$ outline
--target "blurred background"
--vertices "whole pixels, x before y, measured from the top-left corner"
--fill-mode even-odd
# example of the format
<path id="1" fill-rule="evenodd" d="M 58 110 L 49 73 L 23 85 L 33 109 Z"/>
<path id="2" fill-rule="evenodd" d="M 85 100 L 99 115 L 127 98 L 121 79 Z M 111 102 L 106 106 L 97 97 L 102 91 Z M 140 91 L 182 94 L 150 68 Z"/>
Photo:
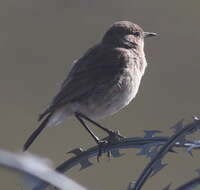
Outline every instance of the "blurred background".
<path id="1" fill-rule="evenodd" d="M 200 93 L 199 83 L 200 79 L 200 55 L 199 51 L 200 37 L 200 0 L 171 0 L 167 1 L 153 0 L 149 1 L 143 0 L 103 0 L 99 1 L 81 0 L 0 0 L 0 90 L 1 94 L 0 105 L 0 148 L 6 149 L 10 151 L 20 151 L 27 138 L 38 125 L 37 120 L 38 115 L 51 101 L 65 75 L 68 71 L 73 60 L 78 58 L 90 47 L 100 41 L 105 31 L 113 22 L 121 20 L 128 20 L 136 23 L 143 27 L 145 31 L 159 32 L 159 37 L 146 40 L 145 47 L 146 56 L 149 65 L 137 96 L 131 104 L 120 112 L 101 121 L 101 124 L 115 130 L 120 129 L 121 134 L 127 136 L 143 136 L 143 130 L 162 130 L 164 135 L 173 134 L 168 128 L 184 117 L 187 123 L 193 114 L 200 115 L 199 101 Z M 88 188 L 98 190 L 116 189 L 117 190 L 126 189 L 129 182 L 137 178 L 149 160 L 135 155 L 136 150 L 128 150 L 125 157 L 109 160 L 104 155 L 100 163 L 96 163 L 96 159 L 92 159 L 95 165 L 80 172 L 78 167 L 71 170 L 67 175 Z M 33 153 L 51 159 L 56 165 L 71 157 L 65 152 L 78 147 L 87 148 L 95 144 L 91 138 L 74 118 L 64 122 L 61 127 L 51 128 L 42 133 L 29 150 Z M 169 165 L 146 183 L 143 189 L 160 189 L 170 182 L 175 186 L 179 185 L 195 176 L 194 169 L 199 168 L 199 154 L 195 150 L 193 158 L 181 150 L 179 154 L 168 154 L 165 160 Z M 0 170 L 0 187 L 6 189 L 21 189 L 22 185 L 13 174 Z M 100 131 L 94 130 L 100 136 L 106 135 Z"/>

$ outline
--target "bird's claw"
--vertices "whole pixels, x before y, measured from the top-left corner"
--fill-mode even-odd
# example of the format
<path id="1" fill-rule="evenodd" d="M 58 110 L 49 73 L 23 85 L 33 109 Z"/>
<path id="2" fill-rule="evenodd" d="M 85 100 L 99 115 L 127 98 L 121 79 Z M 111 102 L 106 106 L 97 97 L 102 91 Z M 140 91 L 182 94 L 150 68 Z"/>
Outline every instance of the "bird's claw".
<path id="1" fill-rule="evenodd" d="M 97 161 L 99 162 L 100 161 L 100 157 L 103 155 L 101 154 L 105 152 L 106 148 L 109 144 L 109 142 L 105 140 L 100 140 L 98 144 L 98 150 Z"/>
<path id="2" fill-rule="evenodd" d="M 106 148 L 110 145 L 115 143 L 120 142 L 125 138 L 124 136 L 120 135 L 119 131 L 110 131 L 109 134 L 110 135 L 102 140 L 100 140 L 98 144 L 99 148 L 98 155 L 97 154 L 97 159 L 98 163 L 100 161 L 100 157 L 103 155 L 101 154 L 106 152 Z M 111 151 L 107 151 L 107 156 L 110 160 L 111 155 Z"/>
<path id="3" fill-rule="evenodd" d="M 120 134 L 119 130 L 115 131 L 110 131 L 109 136 L 105 138 L 109 143 L 116 143 L 122 141 L 125 137 Z"/>

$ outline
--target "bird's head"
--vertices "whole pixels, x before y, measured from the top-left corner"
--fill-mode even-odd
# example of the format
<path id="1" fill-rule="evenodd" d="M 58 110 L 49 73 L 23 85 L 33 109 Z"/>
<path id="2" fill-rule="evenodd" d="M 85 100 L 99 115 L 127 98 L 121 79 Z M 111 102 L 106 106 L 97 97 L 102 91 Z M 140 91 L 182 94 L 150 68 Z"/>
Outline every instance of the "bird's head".
<path id="1" fill-rule="evenodd" d="M 117 21 L 119 22 L 115 22 L 107 31 L 103 37 L 103 38 L 102 42 L 118 46 L 120 47 L 140 49 L 144 47 L 144 38 L 153 37 L 151 36 L 155 36 L 158 34 L 151 32 L 144 32 L 142 28 L 136 24 L 133 23 L 128 21 Z"/>

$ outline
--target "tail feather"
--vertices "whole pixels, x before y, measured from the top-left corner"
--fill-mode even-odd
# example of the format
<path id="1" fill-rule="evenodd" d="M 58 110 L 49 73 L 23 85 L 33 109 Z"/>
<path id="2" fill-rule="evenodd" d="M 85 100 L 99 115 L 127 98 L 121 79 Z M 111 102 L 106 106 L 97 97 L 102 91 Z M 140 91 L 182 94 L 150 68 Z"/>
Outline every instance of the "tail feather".
<path id="1" fill-rule="evenodd" d="M 46 126 L 48 122 L 52 115 L 52 113 L 48 115 L 42 122 L 39 126 L 31 135 L 27 140 L 23 147 L 23 151 L 26 151 L 34 141 L 37 137 L 42 131 Z"/>

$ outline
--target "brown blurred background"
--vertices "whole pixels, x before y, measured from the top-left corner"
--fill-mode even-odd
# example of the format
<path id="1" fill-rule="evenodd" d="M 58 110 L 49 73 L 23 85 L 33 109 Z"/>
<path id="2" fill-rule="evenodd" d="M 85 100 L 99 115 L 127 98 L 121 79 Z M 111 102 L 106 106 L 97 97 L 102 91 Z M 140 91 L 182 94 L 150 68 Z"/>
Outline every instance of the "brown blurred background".
<path id="1" fill-rule="evenodd" d="M 200 0 L 171 0 L 167 1 L 153 0 L 149 1 L 143 0 L 103 0 L 99 1 L 81 0 L 0 0 L 0 89 L 1 93 L 0 104 L 0 148 L 12 151 L 19 151 L 26 139 L 36 127 L 38 114 L 46 107 L 59 87 L 60 82 L 68 71 L 73 60 L 78 58 L 90 47 L 100 40 L 106 29 L 114 22 L 120 20 L 128 20 L 139 24 L 147 31 L 159 32 L 159 37 L 146 40 L 145 49 L 149 65 L 146 74 L 143 79 L 136 99 L 126 108 L 119 113 L 100 122 L 114 130 L 120 129 L 121 133 L 126 136 L 141 136 L 144 129 L 149 130 L 161 129 L 166 135 L 171 134 L 169 127 L 182 118 L 190 119 L 193 114 L 200 115 L 199 101 L 200 97 L 200 54 L 199 50 L 200 38 Z M 142 157 L 135 156 L 136 150 L 128 150 L 126 156 L 118 159 L 111 159 L 110 163 L 105 156 L 98 165 L 94 158 L 95 165 L 79 173 L 78 167 L 71 170 L 68 175 L 84 186 L 97 190 L 104 190 L 113 189 L 117 190 L 126 189 L 128 183 L 138 177 L 148 160 Z M 56 165 L 70 157 L 66 152 L 81 145 L 84 149 L 95 144 L 86 132 L 74 118 L 63 123 L 62 127 L 52 128 L 45 131 L 30 148 L 31 152 L 51 159 Z M 160 189 L 171 182 L 176 186 L 195 176 L 194 169 L 199 168 L 199 155 L 195 150 L 193 159 L 183 151 L 179 154 L 168 154 L 166 161 L 170 164 L 157 175 L 149 180 L 143 189 Z M 0 171 L 0 188 L 16 190 L 21 188 L 21 184 L 14 175 L 8 172 Z M 103 132 L 95 131 L 101 136 Z"/>

